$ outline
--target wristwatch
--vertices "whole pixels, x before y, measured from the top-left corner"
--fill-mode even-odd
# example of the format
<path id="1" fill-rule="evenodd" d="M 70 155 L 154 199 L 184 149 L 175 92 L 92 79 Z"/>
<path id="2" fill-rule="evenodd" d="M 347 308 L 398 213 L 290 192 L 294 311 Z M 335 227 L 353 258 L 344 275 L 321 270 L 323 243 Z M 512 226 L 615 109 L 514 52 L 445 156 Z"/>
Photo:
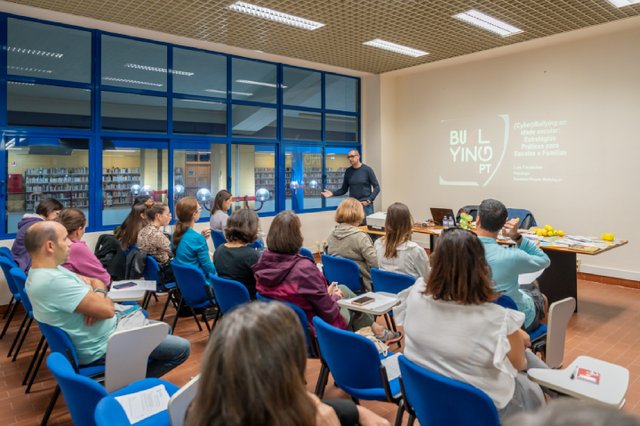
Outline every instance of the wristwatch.
<path id="1" fill-rule="evenodd" d="M 95 290 L 94 288 L 94 293 L 100 293 L 104 295 L 104 297 L 107 297 L 108 294 L 107 291 L 106 291 L 102 289 L 96 288 Z"/>

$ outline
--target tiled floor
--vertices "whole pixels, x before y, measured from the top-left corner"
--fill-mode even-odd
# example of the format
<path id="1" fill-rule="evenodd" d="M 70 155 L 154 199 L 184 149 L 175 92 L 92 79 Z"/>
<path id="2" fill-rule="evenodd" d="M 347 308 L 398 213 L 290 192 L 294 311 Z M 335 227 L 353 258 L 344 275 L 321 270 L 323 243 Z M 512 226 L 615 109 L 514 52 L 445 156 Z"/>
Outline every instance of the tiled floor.
<path id="1" fill-rule="evenodd" d="M 579 313 L 571 319 L 566 343 L 565 364 L 570 362 L 578 355 L 585 354 L 623 365 L 630 370 L 631 377 L 625 410 L 640 415 L 640 327 L 640 290 L 584 281 L 579 281 Z M 44 366 L 31 393 L 26 396 L 21 382 L 40 335 L 34 327 L 17 361 L 13 363 L 5 356 L 20 322 L 14 319 L 15 324 L 0 343 L 0 425 L 38 425 L 50 397 L 55 382 Z M 192 354 L 188 362 L 164 377 L 171 382 L 182 385 L 198 372 L 200 358 L 207 342 L 207 332 L 198 332 L 193 321 L 187 317 L 179 321 L 176 333 L 189 339 L 192 343 Z M 49 423 L 53 425 L 71 425 L 70 418 L 61 397 Z M 392 421 L 397 409 L 393 404 L 362 402 L 368 407 Z M 319 361 L 310 359 L 307 370 L 308 388 L 313 390 L 319 370 Z M 329 382 L 326 394 L 327 398 L 345 396 Z M 156 304 L 151 306 L 151 317 L 157 316 L 160 308 Z"/>

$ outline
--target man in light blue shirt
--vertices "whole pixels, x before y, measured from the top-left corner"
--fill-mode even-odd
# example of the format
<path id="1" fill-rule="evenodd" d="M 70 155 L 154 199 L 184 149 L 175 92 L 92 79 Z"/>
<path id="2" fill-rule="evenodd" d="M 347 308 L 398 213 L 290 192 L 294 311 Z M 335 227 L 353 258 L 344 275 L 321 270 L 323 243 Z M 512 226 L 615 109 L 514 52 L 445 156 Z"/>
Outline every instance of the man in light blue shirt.
<path id="1" fill-rule="evenodd" d="M 107 296 L 107 289 L 101 281 L 80 276 L 60 266 L 68 259 L 70 243 L 66 229 L 59 223 L 52 221 L 42 221 L 31 226 L 25 237 L 25 246 L 32 259 L 32 264 L 25 287 L 33 308 L 35 320 L 64 330 L 69 336 L 77 352 L 80 364 L 103 363 L 109 337 L 117 330 L 118 322 L 113 303 Z M 160 377 L 186 360 L 190 352 L 190 345 L 188 341 L 180 337 L 168 335 L 151 354 L 147 370 L 148 377 Z"/>
<path id="2" fill-rule="evenodd" d="M 524 328 L 528 331 L 533 331 L 544 321 L 548 308 L 547 298 L 540 292 L 537 281 L 527 286 L 520 286 L 518 280 L 520 274 L 534 272 L 547 268 L 550 264 L 550 258 L 530 240 L 521 236 L 518 232 L 517 219 L 507 221 L 507 210 L 502 202 L 488 198 L 481 203 L 478 210 L 477 227 L 477 234 L 484 246 L 486 259 L 491 269 L 495 292 L 511 297 L 519 310 L 525 314 Z M 498 234 L 502 228 L 503 234 L 516 242 L 515 248 L 497 244 Z"/>

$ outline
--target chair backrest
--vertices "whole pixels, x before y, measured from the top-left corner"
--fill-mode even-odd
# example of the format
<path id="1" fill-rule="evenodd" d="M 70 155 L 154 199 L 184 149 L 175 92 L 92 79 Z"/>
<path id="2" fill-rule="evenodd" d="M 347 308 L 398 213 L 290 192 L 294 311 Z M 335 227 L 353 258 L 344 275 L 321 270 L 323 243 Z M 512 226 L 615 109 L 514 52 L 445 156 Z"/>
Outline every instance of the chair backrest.
<path id="1" fill-rule="evenodd" d="M 421 426 L 460 425 L 489 426 L 496 426 L 500 424 L 498 412 L 491 398 L 481 390 L 471 385 L 451 379 L 423 368 L 410 361 L 405 356 L 400 356 L 399 360 L 405 400 L 415 413 Z"/>
<path id="2" fill-rule="evenodd" d="M 316 316 L 313 320 L 319 345 L 321 357 L 327 365 L 337 385 L 344 390 L 351 389 L 363 389 L 384 388 L 380 372 L 381 364 L 379 353 L 374 343 L 365 337 L 350 331 L 341 330 L 333 326 Z"/>
<path id="3" fill-rule="evenodd" d="M 348 259 L 323 254 L 321 256 L 325 277 L 329 283 L 334 282 L 345 285 L 355 292 L 360 292 L 362 289 L 362 282 L 360 272 L 358 265 L 355 261 Z"/>
<path id="4" fill-rule="evenodd" d="M 160 272 L 160 268 L 155 258 L 151 255 L 147 255 L 144 272 L 143 275 L 145 280 L 150 280 L 155 281 L 158 285 L 162 284 L 159 272 Z"/>
<path id="5" fill-rule="evenodd" d="M 109 393 L 122 388 L 133 382 L 144 379 L 146 376 L 149 357 L 151 353 L 166 337 L 169 333 L 169 325 L 163 322 L 158 322 L 136 328 L 114 332 L 109 338 L 107 346 L 105 361 L 105 387 Z"/>
<path id="6" fill-rule="evenodd" d="M 219 307 L 223 315 L 240 305 L 251 301 L 249 293 L 246 287 L 241 283 L 237 281 L 223 278 L 216 276 L 211 276 L 210 281 Z"/>
<path id="7" fill-rule="evenodd" d="M 555 302 L 550 305 L 549 309 L 547 327 L 547 340 L 545 361 L 550 368 L 561 368 L 564 354 L 566 330 L 570 319 L 575 311 L 576 301 L 574 297 L 569 297 Z"/>
<path id="8" fill-rule="evenodd" d="M 63 330 L 57 327 L 49 325 L 44 323 L 38 322 L 38 325 L 48 344 L 51 352 L 59 353 L 73 361 L 73 365 L 76 370 L 79 366 L 79 361 L 75 347 L 67 333 Z"/>
<path id="9" fill-rule="evenodd" d="M 2 246 L 4 247 L 0 247 L 0 256 L 3 256 L 13 262 L 15 267 L 19 267 L 20 266 L 16 263 L 10 248 L 8 247 Z"/>
<path id="10" fill-rule="evenodd" d="M 211 228 L 211 235 L 213 242 L 215 248 L 217 248 L 222 244 L 226 243 L 227 241 L 225 236 L 223 232 Z"/>
<path id="11" fill-rule="evenodd" d="M 260 252 L 262 252 L 264 249 L 264 245 L 261 240 L 257 240 L 252 243 L 247 246 L 254 248 Z"/>
<path id="12" fill-rule="evenodd" d="M 184 301 L 189 306 L 195 306 L 204 302 L 210 299 L 210 288 L 202 271 L 194 266 L 179 263 L 174 260 L 171 264 L 176 280 L 177 285 Z"/>
<path id="13" fill-rule="evenodd" d="M 493 302 L 505 308 L 511 309 L 514 310 L 518 310 L 516 303 L 508 296 L 503 294 Z"/>
<path id="14" fill-rule="evenodd" d="M 91 426 L 95 425 L 94 414 L 98 402 L 104 397 L 108 395 L 106 390 L 98 382 L 77 373 L 67 358 L 62 354 L 54 352 L 47 357 L 46 363 L 59 385 L 72 418 L 73 424 L 87 426 Z"/>
<path id="15" fill-rule="evenodd" d="M 10 270 L 16 266 L 14 261 L 9 259 L 5 256 L 0 256 L 0 268 L 2 269 L 10 291 L 15 298 L 15 294 L 19 294 L 19 289 L 13 278 L 10 273 Z"/>
<path id="16" fill-rule="evenodd" d="M 411 276 L 382 270 L 375 268 L 371 268 L 371 274 L 373 290 L 376 292 L 384 292 L 396 294 L 410 287 L 415 283 L 416 279 Z"/>
<path id="17" fill-rule="evenodd" d="M 183 426 L 188 409 L 197 392 L 200 375 L 193 378 L 185 385 L 181 388 L 170 398 L 168 406 L 169 416 L 171 426 Z"/>
<path id="18" fill-rule="evenodd" d="M 537 225 L 537 224 L 533 215 L 529 210 L 525 209 L 507 208 L 508 215 L 508 219 L 519 218 L 518 229 L 528 229 L 532 227 Z"/>
<path id="19" fill-rule="evenodd" d="M 313 253 L 309 249 L 305 247 L 301 247 L 299 253 L 300 255 L 305 256 L 312 260 L 315 264 L 315 259 Z"/>
<path id="20" fill-rule="evenodd" d="M 32 306 L 28 297 L 25 286 L 27 277 L 23 270 L 18 267 L 12 267 L 9 273 L 19 292 L 21 297 L 21 302 L 23 306 L 28 312 L 32 313 Z"/>

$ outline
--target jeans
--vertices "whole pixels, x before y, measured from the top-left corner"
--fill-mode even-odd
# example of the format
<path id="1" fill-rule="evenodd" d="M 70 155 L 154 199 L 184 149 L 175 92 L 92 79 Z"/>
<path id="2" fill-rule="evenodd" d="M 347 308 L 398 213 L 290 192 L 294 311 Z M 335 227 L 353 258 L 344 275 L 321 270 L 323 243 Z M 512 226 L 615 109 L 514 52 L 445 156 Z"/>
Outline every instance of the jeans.
<path id="1" fill-rule="evenodd" d="M 373 202 L 371 202 L 371 203 L 363 207 L 365 215 L 365 217 L 370 215 L 374 213 L 374 209 Z"/>
<path id="2" fill-rule="evenodd" d="M 149 363 L 147 367 L 147 377 L 153 377 L 158 378 L 180 365 L 187 360 L 190 354 L 190 345 L 189 341 L 181 337 L 172 335 L 168 335 L 151 353 L 149 359 Z"/>

